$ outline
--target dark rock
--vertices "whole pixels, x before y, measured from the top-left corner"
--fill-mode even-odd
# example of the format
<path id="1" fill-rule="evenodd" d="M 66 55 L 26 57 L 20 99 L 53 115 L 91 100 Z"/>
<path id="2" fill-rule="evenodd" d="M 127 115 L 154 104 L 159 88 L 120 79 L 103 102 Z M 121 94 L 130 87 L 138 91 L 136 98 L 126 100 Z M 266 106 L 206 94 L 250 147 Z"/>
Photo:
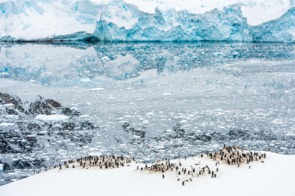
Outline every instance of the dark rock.
<path id="1" fill-rule="evenodd" d="M 69 109 L 71 108 L 64 107 L 58 102 L 52 99 L 45 99 L 41 97 L 39 97 L 39 99 L 32 103 L 30 105 L 29 113 L 30 113 L 34 116 L 38 115 L 39 114 L 44 114 L 49 115 L 53 113 L 59 113 L 63 114 L 67 116 L 78 116 L 81 114 L 77 111 Z"/>
<path id="2" fill-rule="evenodd" d="M 53 111 L 55 107 L 50 104 L 51 103 L 52 103 L 51 101 L 45 100 L 44 101 L 42 97 L 40 97 L 39 100 L 37 100 L 34 102 L 30 104 L 30 107 L 29 112 L 33 115 L 35 116 L 39 114 L 44 114 L 48 115 L 52 114 Z M 55 106 L 56 105 L 61 105 L 58 103 L 53 102 Z"/>
<path id="3" fill-rule="evenodd" d="M 131 125 L 127 122 L 124 122 L 124 124 L 122 126 L 125 131 L 127 128 L 128 127 Z"/>
<path id="4" fill-rule="evenodd" d="M 37 171 L 47 167 L 50 160 L 45 159 L 43 154 L 41 152 L 43 148 L 53 148 L 51 150 L 62 149 L 66 149 L 69 147 L 67 142 L 75 143 L 75 145 L 82 147 L 92 141 L 93 135 L 87 131 L 82 131 L 85 130 L 94 129 L 95 127 L 93 123 L 86 121 L 81 122 L 74 117 L 81 115 L 80 113 L 74 110 L 64 107 L 58 102 L 52 99 L 45 99 L 41 97 L 36 101 L 30 104 L 28 103 L 24 108 L 24 105 L 19 98 L 10 96 L 9 94 L 0 93 L 0 106 L 4 104 L 11 104 L 0 108 L 0 116 L 10 114 L 17 115 L 17 118 L 5 119 L 5 122 L 16 124 L 15 125 L 4 127 L 6 126 L 1 127 L 0 134 L 0 154 L 8 154 L 8 160 L 3 161 L 4 169 L 7 173 L 13 172 L 14 169 L 30 169 L 25 173 L 30 175 L 29 170 L 33 169 Z M 62 114 L 72 117 L 64 122 L 50 122 L 37 121 L 34 117 L 40 114 L 44 114 L 48 115 L 53 114 Z M 11 160 L 13 156 L 9 156 L 17 153 L 22 154 L 26 154 L 25 158 L 21 160 Z M 18 179 L 19 176 L 11 175 L 4 177 L 4 183 L 7 183 L 14 179 Z M 35 159 L 36 154 L 31 152 L 36 152 L 42 157 Z M 30 107 L 26 112 L 25 108 L 28 106 Z M 55 141 L 62 141 L 61 145 Z M 51 149 L 43 149 L 46 151 Z"/>
<path id="5" fill-rule="evenodd" d="M 18 114 L 16 110 L 10 108 L 6 108 L 6 110 L 7 114 L 12 115 L 17 115 Z"/>
<path id="6" fill-rule="evenodd" d="M 34 166 L 39 168 L 44 167 L 46 167 L 45 160 L 43 159 L 36 159 L 32 161 L 31 162 Z"/>
<path id="7" fill-rule="evenodd" d="M 182 127 L 181 129 L 181 126 L 178 122 L 173 128 L 173 130 L 176 134 L 175 138 L 176 136 L 176 138 L 180 138 L 184 137 L 185 133 L 185 131 Z"/>
<path id="8" fill-rule="evenodd" d="M 63 106 L 58 102 L 52 99 L 46 99 L 44 102 L 47 104 L 45 105 L 50 105 L 54 108 L 59 108 Z"/>
<path id="9" fill-rule="evenodd" d="M 80 112 L 73 110 L 72 110 L 69 108 L 65 107 L 60 110 L 62 110 L 62 114 L 69 116 L 79 116 L 80 114 Z"/>
<path id="10" fill-rule="evenodd" d="M 210 135 L 212 139 L 212 140 L 221 141 L 226 140 L 226 135 L 222 134 L 218 132 L 212 132 L 214 133 L 210 133 Z"/>
<path id="11" fill-rule="evenodd" d="M 7 153 L 7 149 L 8 143 L 4 137 L 2 136 L 4 135 L 0 135 L 0 153 L 2 154 Z"/>
<path id="12" fill-rule="evenodd" d="M 84 130 L 87 129 L 94 129 L 94 127 L 93 123 L 86 121 L 85 121 L 81 123 L 81 127 L 80 128 Z"/>
<path id="13" fill-rule="evenodd" d="M 41 126 L 39 124 L 35 123 L 29 123 L 27 126 L 27 128 L 31 131 L 41 131 Z"/>
<path id="14" fill-rule="evenodd" d="M 37 138 L 32 136 L 26 136 L 25 138 L 27 141 L 28 142 L 27 145 L 33 148 L 33 147 L 37 146 Z"/>
<path id="15" fill-rule="evenodd" d="M 22 107 L 22 103 L 20 99 L 17 97 L 13 97 L 8 94 L 5 93 L 1 93 L 0 91 L 0 104 L 4 105 L 5 104 L 13 104 L 15 109 L 19 110 L 20 112 L 24 112 L 24 108 Z"/>
<path id="16" fill-rule="evenodd" d="M 147 132 L 140 130 L 134 130 L 133 133 L 138 136 L 142 138 L 146 137 L 145 136 L 145 133 Z"/>
<path id="17" fill-rule="evenodd" d="M 238 139 L 249 138 L 250 136 L 249 132 L 248 130 L 236 129 L 231 129 L 228 134 L 229 138 L 229 139 L 233 140 Z"/>
<path id="18" fill-rule="evenodd" d="M 200 140 L 204 142 L 208 142 L 211 141 L 212 137 L 212 136 L 204 134 L 200 135 L 198 135 L 196 136 L 196 140 Z"/>
<path id="19" fill-rule="evenodd" d="M 140 138 L 144 138 L 145 136 L 146 131 L 145 133 L 145 131 L 136 129 L 131 126 L 128 122 L 125 122 L 122 126 L 122 127 L 124 131 L 133 135 L 139 136 Z"/>
<path id="20" fill-rule="evenodd" d="M 71 122 L 64 122 L 60 125 L 62 126 L 62 130 L 70 130 L 70 131 L 75 129 L 75 123 Z"/>
<path id="21" fill-rule="evenodd" d="M 15 169 L 28 169 L 32 168 L 32 166 L 29 161 L 21 160 L 16 160 L 12 162 L 12 168 Z"/>
<path id="22" fill-rule="evenodd" d="M 8 163 L 4 163 L 3 166 L 3 170 L 4 172 L 11 171 L 12 170 L 9 164 Z"/>

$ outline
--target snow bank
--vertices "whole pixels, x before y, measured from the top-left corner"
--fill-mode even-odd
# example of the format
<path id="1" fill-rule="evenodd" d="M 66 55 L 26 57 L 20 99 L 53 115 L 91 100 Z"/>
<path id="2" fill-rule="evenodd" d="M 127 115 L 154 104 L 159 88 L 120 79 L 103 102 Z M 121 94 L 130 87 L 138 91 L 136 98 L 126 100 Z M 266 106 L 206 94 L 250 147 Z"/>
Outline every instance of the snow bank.
<path id="1" fill-rule="evenodd" d="M 220 171 L 216 179 L 209 176 L 196 178 L 182 186 L 174 174 L 166 175 L 164 180 L 161 173 L 155 173 L 143 172 L 136 170 L 136 164 L 133 164 L 129 167 L 107 170 L 101 170 L 93 168 L 87 169 L 71 169 L 53 170 L 0 187 L 0 195 L 11 196 L 36 196 L 69 195 L 73 196 L 88 195 L 127 195 L 131 196 L 136 195 L 199 195 L 206 195 L 210 196 L 217 195 L 223 195 L 232 196 L 236 195 L 243 196 L 247 196 L 251 195 L 256 196 L 260 195 L 275 196 L 279 195 L 292 196 L 295 194 L 293 177 L 295 174 L 294 166 L 295 160 L 295 156 L 291 156 L 267 153 L 267 158 L 264 163 L 258 162 L 251 164 L 251 170 L 247 164 L 239 166 L 218 165 Z M 180 161 L 186 166 L 198 164 L 201 160 L 201 164 L 208 165 L 210 168 L 215 166 L 214 162 L 206 158 L 195 157 Z"/>
<path id="2" fill-rule="evenodd" d="M 40 114 L 35 117 L 36 120 L 47 121 L 63 121 L 69 119 L 69 117 L 64 115 L 46 115 Z"/>
<path id="3" fill-rule="evenodd" d="M 14 123 L 10 123 L 2 122 L 4 123 L 0 123 L 0 127 L 10 127 L 16 125 Z"/>
<path id="4" fill-rule="evenodd" d="M 1 124 L 0 122 L 0 133 L 3 133 L 11 131 L 10 130 L 15 128 L 15 124 L 13 123 L 2 122 Z"/>

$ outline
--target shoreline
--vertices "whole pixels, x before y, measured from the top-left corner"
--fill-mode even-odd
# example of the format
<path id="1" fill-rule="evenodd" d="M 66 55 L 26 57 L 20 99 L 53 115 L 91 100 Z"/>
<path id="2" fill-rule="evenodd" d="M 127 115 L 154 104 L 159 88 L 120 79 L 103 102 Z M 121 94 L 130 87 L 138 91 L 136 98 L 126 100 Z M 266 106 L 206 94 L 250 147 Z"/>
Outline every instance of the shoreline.
<path id="1" fill-rule="evenodd" d="M 246 164 L 241 164 L 240 166 L 223 164 L 218 165 L 219 171 L 216 178 L 213 178 L 209 175 L 194 177 L 192 181 L 181 184 L 178 179 L 185 180 L 185 177 L 176 176 L 173 172 L 165 172 L 165 178 L 161 172 L 152 172 L 147 170 L 141 171 L 138 166 L 144 166 L 143 162 L 140 164 L 133 162 L 124 167 L 111 169 L 100 169 L 96 167 L 85 169 L 81 168 L 55 169 L 32 176 L 0 187 L 0 194 L 7 196 L 21 195 L 25 196 L 44 195 L 69 195 L 73 196 L 87 193 L 91 194 L 96 193 L 101 193 L 104 195 L 168 195 L 177 195 L 181 194 L 190 195 L 202 194 L 207 195 L 215 195 L 217 194 L 230 196 L 233 195 L 275 195 L 280 194 L 286 196 L 293 196 L 295 191 L 292 187 L 292 179 L 295 174 L 295 170 L 293 166 L 295 162 L 295 155 L 284 155 L 266 152 L 266 158 L 263 163 L 260 161 L 250 163 L 251 168 Z M 207 156 L 201 157 L 200 155 L 183 159 L 170 160 L 176 164 L 181 162 L 183 166 L 190 167 L 190 166 L 199 167 L 207 166 L 211 168 L 215 168 L 216 161 L 214 161 Z"/>

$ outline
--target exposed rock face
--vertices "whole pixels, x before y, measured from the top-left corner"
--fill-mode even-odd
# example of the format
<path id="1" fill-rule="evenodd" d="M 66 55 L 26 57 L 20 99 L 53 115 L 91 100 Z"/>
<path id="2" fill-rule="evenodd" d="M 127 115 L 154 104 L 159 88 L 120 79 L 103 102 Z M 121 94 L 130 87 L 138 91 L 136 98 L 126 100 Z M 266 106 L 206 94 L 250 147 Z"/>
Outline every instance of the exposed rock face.
<path id="1" fill-rule="evenodd" d="M 30 104 L 29 113 L 35 116 L 39 114 L 44 114 L 48 115 L 53 114 L 53 112 L 59 111 L 58 112 L 67 116 L 78 116 L 81 114 L 77 111 L 69 109 L 71 108 L 64 107 L 58 102 L 52 99 L 45 99 L 41 97 L 39 97 L 39 99 L 34 102 Z"/>
<path id="2" fill-rule="evenodd" d="M 9 172 L 15 169 L 39 169 L 46 166 L 46 159 L 33 157 L 29 158 L 32 152 L 42 149 L 46 146 L 52 147 L 53 150 L 60 149 L 66 150 L 68 147 L 68 143 L 81 147 L 91 142 L 93 136 L 86 130 L 92 130 L 96 127 L 91 122 L 79 119 L 80 112 L 71 109 L 63 106 L 58 102 L 52 99 L 45 99 L 41 97 L 34 102 L 24 104 L 20 98 L 3 93 L 0 92 L 0 155 L 19 153 L 27 156 L 23 159 L 11 160 L 4 159 L 0 156 L 0 160 L 3 164 L 3 172 Z M 46 115 L 49 117 L 57 114 L 67 116 L 66 120 L 52 120 L 48 121 L 35 118 L 38 115 Z M 62 141 L 62 145 L 55 142 L 57 141 Z"/>
<path id="3" fill-rule="evenodd" d="M 137 136 L 141 138 L 145 138 L 145 131 L 136 129 L 129 124 L 128 122 L 124 123 L 122 126 L 123 130 L 127 132 L 128 133 L 133 134 L 131 135 Z"/>
<path id="4" fill-rule="evenodd" d="M 0 105 L 3 105 L 12 104 L 16 110 L 21 111 L 19 112 L 24 112 L 24 108 L 21 106 L 23 105 L 21 101 L 18 97 L 13 97 L 7 94 L 3 93 L 0 92 Z M 6 112 L 9 113 L 8 110 L 12 108 L 7 107 L 9 108 L 6 108 Z M 15 110 L 13 111 L 17 112 Z"/>

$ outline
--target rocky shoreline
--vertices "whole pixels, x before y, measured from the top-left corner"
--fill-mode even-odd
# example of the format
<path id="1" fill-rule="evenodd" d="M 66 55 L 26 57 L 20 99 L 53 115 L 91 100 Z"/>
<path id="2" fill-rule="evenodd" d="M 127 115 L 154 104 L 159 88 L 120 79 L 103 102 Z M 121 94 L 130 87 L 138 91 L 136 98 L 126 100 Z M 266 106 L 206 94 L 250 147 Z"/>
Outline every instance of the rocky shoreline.
<path id="1" fill-rule="evenodd" d="M 174 158 L 181 158 L 193 156 L 197 154 L 205 153 L 209 150 L 216 150 L 226 144 L 240 146 L 256 151 L 262 151 L 278 152 L 286 154 L 294 154 L 295 145 L 295 139 L 294 135 L 286 135 L 265 130 L 254 131 L 242 129 L 233 128 L 226 132 L 205 131 L 203 132 L 193 132 L 183 127 L 180 123 L 176 123 L 171 129 L 164 131 L 163 135 L 155 137 L 149 135 L 151 131 L 148 127 L 140 129 L 131 122 L 122 122 L 121 129 L 116 131 L 117 135 L 113 133 L 109 133 L 107 129 L 101 128 L 95 122 L 79 112 L 74 108 L 63 107 L 58 101 L 51 99 L 47 99 L 39 96 L 36 101 L 30 102 L 23 102 L 20 98 L 4 93 L 0 93 L 0 162 L 2 168 L 0 185 L 6 184 L 13 181 L 27 177 L 46 170 L 51 167 L 66 160 L 87 156 L 94 152 L 103 155 L 110 155 L 129 156 L 147 163 L 162 159 L 169 157 Z"/>
<path id="2" fill-rule="evenodd" d="M 37 171 L 46 168 L 50 162 L 50 161 L 35 156 L 34 152 L 42 150 L 47 151 L 44 149 L 48 146 L 53 149 L 55 148 L 67 150 L 67 146 L 62 143 L 58 144 L 52 144 L 56 141 L 66 141 L 69 143 L 73 143 L 78 146 L 83 146 L 91 142 L 93 136 L 85 130 L 92 130 L 95 128 L 93 123 L 79 118 L 80 114 L 78 111 L 62 106 L 60 103 L 52 99 L 46 99 L 40 96 L 35 102 L 29 103 L 27 102 L 23 103 L 20 98 L 4 93 L 0 93 L 0 154 L 0 164 L 3 164 L 3 173 L 12 173 L 17 170 L 33 169 Z M 46 120 L 46 117 L 53 117 L 55 116 L 59 117 L 64 116 L 66 120 L 60 119 L 50 120 Z M 4 155 L 14 155 L 12 154 L 18 155 L 19 158 L 9 158 Z M 38 119 L 39 115 L 43 115 L 44 119 Z"/>

